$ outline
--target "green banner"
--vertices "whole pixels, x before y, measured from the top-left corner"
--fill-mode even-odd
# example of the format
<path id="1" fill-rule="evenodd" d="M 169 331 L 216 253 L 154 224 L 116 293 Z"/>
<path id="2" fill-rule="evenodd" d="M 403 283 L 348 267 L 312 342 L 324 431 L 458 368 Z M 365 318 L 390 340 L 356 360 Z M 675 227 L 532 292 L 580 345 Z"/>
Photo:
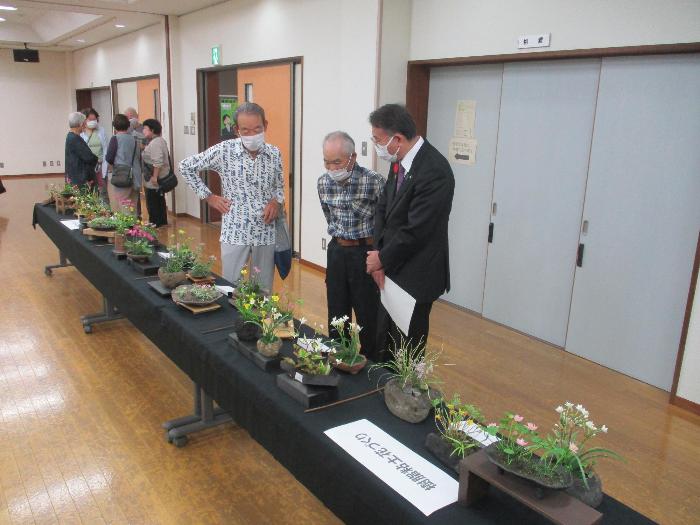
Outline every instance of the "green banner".
<path id="1" fill-rule="evenodd" d="M 227 140 L 235 138 L 235 134 L 233 130 L 234 124 L 235 126 L 234 117 L 235 111 L 238 105 L 237 97 L 229 96 L 219 96 L 220 108 L 220 118 L 221 140 Z"/>

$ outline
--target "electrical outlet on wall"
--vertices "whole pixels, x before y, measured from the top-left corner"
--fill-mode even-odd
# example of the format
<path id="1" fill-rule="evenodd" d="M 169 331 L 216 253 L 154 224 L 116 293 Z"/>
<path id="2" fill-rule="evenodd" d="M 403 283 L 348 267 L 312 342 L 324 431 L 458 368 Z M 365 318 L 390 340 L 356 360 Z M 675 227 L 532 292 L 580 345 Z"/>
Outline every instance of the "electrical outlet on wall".
<path id="1" fill-rule="evenodd" d="M 189 126 L 185 125 L 184 128 L 184 134 L 189 135 Z"/>
<path id="2" fill-rule="evenodd" d="M 326 250 L 326 238 L 322 238 L 321 240 L 321 244 L 322 250 Z"/>
<path id="3" fill-rule="evenodd" d="M 367 156 L 367 142 L 365 141 L 364 140 L 361 144 L 361 152 L 362 156 Z"/>
<path id="4" fill-rule="evenodd" d="M 59 160 L 57 160 L 56 163 L 57 166 L 61 166 L 61 161 Z"/>
<path id="5" fill-rule="evenodd" d="M 46 167 L 47 165 L 47 161 L 43 161 L 43 167 Z"/>
<path id="6" fill-rule="evenodd" d="M 0 162 L 0 169 L 4 169 L 4 162 Z"/>
<path id="7" fill-rule="evenodd" d="M 50 166 L 54 166 L 54 161 L 50 161 Z"/>

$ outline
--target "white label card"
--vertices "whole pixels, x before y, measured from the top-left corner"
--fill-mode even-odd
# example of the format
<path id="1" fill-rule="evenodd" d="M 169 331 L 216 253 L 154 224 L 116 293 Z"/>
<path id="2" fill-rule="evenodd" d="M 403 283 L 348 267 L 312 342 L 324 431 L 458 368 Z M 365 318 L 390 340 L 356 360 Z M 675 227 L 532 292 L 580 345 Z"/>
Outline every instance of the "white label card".
<path id="1" fill-rule="evenodd" d="M 61 223 L 69 229 L 71 230 L 75 230 L 79 229 L 80 225 L 79 221 L 78 219 L 75 219 L 71 220 L 62 220 Z"/>
<path id="2" fill-rule="evenodd" d="M 363 419 L 327 430 L 325 434 L 369 470 L 427 516 L 440 509 L 457 501 L 458 495 L 458 482 L 439 468 L 414 452 L 366 419 Z"/>

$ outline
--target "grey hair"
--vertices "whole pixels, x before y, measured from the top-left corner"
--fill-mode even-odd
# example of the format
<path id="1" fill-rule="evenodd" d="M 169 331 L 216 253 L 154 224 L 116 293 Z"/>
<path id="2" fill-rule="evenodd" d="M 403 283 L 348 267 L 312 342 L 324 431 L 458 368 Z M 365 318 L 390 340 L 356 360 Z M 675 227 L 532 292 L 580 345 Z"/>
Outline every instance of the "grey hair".
<path id="1" fill-rule="evenodd" d="M 351 136 L 347 133 L 343 131 L 334 131 L 327 134 L 323 141 L 323 146 L 330 142 L 341 141 L 343 146 L 343 152 L 348 155 L 352 155 L 355 151 L 355 143 Z"/>
<path id="2" fill-rule="evenodd" d="M 76 128 L 81 127 L 83 123 L 86 119 L 86 117 L 83 113 L 79 112 L 73 112 L 69 114 L 68 119 L 69 128 Z"/>
<path id="3" fill-rule="evenodd" d="M 128 107 L 124 110 L 124 114 L 127 115 L 131 115 L 133 116 L 129 118 L 138 118 L 138 113 L 136 109 L 132 107 Z"/>
<path id="4" fill-rule="evenodd" d="M 263 108 L 259 105 L 255 103 L 251 102 L 245 102 L 237 107 L 234 116 L 234 120 L 238 126 L 238 118 L 240 114 L 248 114 L 257 115 L 261 117 L 263 124 L 265 123 L 265 113 Z"/>

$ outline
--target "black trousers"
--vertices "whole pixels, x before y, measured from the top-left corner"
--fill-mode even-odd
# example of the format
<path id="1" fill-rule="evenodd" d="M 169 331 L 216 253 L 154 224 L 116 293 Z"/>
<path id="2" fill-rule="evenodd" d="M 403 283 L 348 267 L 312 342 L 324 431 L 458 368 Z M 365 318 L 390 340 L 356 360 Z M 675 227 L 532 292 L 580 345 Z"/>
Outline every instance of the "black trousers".
<path id="1" fill-rule="evenodd" d="M 328 244 L 327 253 L 326 288 L 327 292 L 329 337 L 337 339 L 338 333 L 330 323 L 333 317 L 339 318 L 346 315 L 351 319 L 354 310 L 356 322 L 363 328 L 360 332 L 360 341 L 363 354 L 370 359 L 375 360 L 377 353 L 376 341 L 379 300 L 379 291 L 371 276 L 366 273 L 366 262 L 367 252 L 372 246 L 362 246 L 344 247 L 333 240 Z"/>
<path id="2" fill-rule="evenodd" d="M 163 225 L 167 225 L 167 208 L 164 195 L 157 189 L 145 188 L 146 204 L 149 217 L 149 221 L 159 227 Z"/>
<path id="3" fill-rule="evenodd" d="M 429 318 L 433 303 L 432 301 L 427 303 L 416 303 L 414 310 L 409 326 L 409 333 L 405 334 L 401 331 L 384 308 L 380 304 L 378 319 L 377 345 L 379 349 L 377 361 L 381 363 L 390 359 L 389 350 L 400 344 L 402 339 L 407 342 L 410 341 L 412 345 L 427 344 L 429 329 Z"/>

